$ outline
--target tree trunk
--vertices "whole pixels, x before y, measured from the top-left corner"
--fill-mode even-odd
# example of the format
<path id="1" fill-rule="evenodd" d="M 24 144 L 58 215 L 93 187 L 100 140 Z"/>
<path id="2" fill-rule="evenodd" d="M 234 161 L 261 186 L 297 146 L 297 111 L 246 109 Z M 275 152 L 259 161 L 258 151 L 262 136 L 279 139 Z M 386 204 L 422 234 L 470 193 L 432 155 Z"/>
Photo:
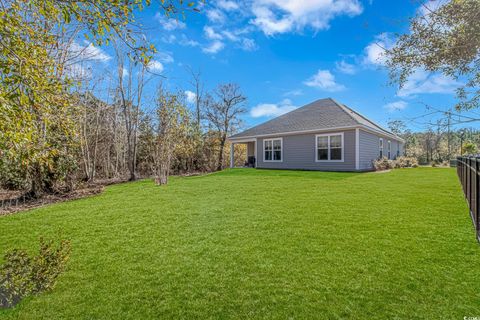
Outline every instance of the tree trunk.
<path id="1" fill-rule="evenodd" d="M 42 176 L 42 172 L 39 164 L 34 164 L 32 169 L 31 178 L 31 187 L 29 191 L 28 193 L 27 191 L 27 197 L 35 199 L 38 199 L 42 197 L 44 193 L 43 186 Z"/>
<path id="2" fill-rule="evenodd" d="M 170 166 L 169 163 L 166 163 L 162 162 L 158 171 L 158 173 L 155 179 L 155 183 L 158 185 L 165 185 L 168 183 L 169 167 Z"/>
<path id="3" fill-rule="evenodd" d="M 127 138 L 127 166 L 129 173 L 129 181 L 134 181 L 136 180 L 135 163 L 133 150 L 132 137 L 130 132 L 129 134 L 127 130 L 128 137 Z"/>
<path id="4" fill-rule="evenodd" d="M 226 139 L 226 135 L 222 136 L 220 143 L 220 149 L 218 161 L 217 167 L 217 171 L 221 171 L 223 168 L 223 160 L 224 150 Z"/>
<path id="5" fill-rule="evenodd" d="M 128 153 L 128 166 L 130 175 L 129 180 L 130 181 L 135 181 L 137 177 L 136 176 L 135 159 L 134 160 L 133 150 L 129 150 Z M 130 145 L 129 148 L 131 147 Z"/>

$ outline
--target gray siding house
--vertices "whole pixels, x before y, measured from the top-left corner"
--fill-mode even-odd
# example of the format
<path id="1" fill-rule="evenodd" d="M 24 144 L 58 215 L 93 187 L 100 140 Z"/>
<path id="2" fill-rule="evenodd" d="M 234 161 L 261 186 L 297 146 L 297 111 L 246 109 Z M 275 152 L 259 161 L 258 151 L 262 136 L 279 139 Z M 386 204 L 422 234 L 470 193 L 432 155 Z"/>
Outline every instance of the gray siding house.
<path id="1" fill-rule="evenodd" d="M 329 171 L 367 171 L 373 169 L 373 160 L 384 156 L 393 159 L 403 154 L 404 140 L 378 125 L 346 106 L 330 98 L 318 100 L 271 120 L 229 137 L 231 144 L 231 168 L 234 164 L 234 144 L 247 144 L 247 162 L 250 166 L 258 168 L 281 169 L 320 170 Z"/>

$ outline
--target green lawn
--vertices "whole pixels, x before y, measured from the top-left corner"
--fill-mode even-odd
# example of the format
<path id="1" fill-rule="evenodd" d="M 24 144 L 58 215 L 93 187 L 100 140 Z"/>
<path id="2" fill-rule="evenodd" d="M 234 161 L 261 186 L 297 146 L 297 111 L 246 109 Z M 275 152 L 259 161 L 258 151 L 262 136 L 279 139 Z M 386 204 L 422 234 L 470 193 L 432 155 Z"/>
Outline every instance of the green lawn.
<path id="1" fill-rule="evenodd" d="M 167 187 L 157 187 L 150 180 L 111 186 L 101 195 L 0 218 L 0 252 L 13 248 L 37 249 L 39 236 L 55 237 L 59 230 L 72 241 L 72 253 L 67 272 L 62 275 L 54 291 L 25 300 L 13 310 L 0 310 L 0 319 L 45 319 L 145 319 L 149 318 L 220 319 L 354 318 L 371 319 L 461 319 L 465 316 L 480 316 L 480 247 L 476 242 L 465 202 L 454 169 L 419 168 L 398 170 L 387 173 L 367 173 L 363 174 L 235 169 L 200 177 L 173 178 Z"/>

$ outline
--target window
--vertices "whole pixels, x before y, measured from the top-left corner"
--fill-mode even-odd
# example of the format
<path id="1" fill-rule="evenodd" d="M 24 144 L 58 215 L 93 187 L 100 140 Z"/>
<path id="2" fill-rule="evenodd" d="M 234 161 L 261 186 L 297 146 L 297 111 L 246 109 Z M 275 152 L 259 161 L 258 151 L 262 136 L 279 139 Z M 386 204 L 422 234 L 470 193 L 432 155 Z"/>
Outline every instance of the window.
<path id="1" fill-rule="evenodd" d="M 328 152 L 329 146 L 328 148 L 328 143 L 329 137 L 327 136 L 318 136 L 317 139 L 317 160 L 327 160 L 329 159 Z"/>
<path id="2" fill-rule="evenodd" d="M 267 139 L 263 141 L 264 145 L 264 161 L 268 162 L 271 161 L 282 161 L 282 146 L 283 142 L 281 138 L 276 138 L 278 139 Z"/>
<path id="3" fill-rule="evenodd" d="M 334 136 L 330 136 L 330 160 L 342 160 L 342 136 L 340 135 L 336 135 Z"/>
<path id="4" fill-rule="evenodd" d="M 327 161 L 343 161 L 343 139 L 344 137 L 342 132 L 338 134 L 324 134 L 316 135 L 316 162 Z"/>
<path id="5" fill-rule="evenodd" d="M 388 159 L 391 159 L 391 141 L 388 141 L 387 146 L 388 155 Z"/>
<path id="6" fill-rule="evenodd" d="M 382 158 L 383 156 L 383 140 L 381 137 L 379 140 L 379 158 Z"/>

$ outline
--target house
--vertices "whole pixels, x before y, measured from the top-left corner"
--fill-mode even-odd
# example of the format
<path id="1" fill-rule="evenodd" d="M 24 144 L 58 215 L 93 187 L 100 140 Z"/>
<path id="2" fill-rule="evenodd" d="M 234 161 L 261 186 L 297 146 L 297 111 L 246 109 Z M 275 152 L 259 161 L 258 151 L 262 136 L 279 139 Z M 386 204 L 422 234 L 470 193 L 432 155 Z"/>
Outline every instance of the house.
<path id="1" fill-rule="evenodd" d="M 336 171 L 367 171 L 373 169 L 373 160 L 383 157 L 394 159 L 403 154 L 404 140 L 373 122 L 346 106 L 330 98 L 318 100 L 266 122 L 234 135 L 228 138 L 231 143 L 231 168 L 234 164 L 234 144 L 247 144 L 247 163 L 256 168 L 315 170 Z"/>

